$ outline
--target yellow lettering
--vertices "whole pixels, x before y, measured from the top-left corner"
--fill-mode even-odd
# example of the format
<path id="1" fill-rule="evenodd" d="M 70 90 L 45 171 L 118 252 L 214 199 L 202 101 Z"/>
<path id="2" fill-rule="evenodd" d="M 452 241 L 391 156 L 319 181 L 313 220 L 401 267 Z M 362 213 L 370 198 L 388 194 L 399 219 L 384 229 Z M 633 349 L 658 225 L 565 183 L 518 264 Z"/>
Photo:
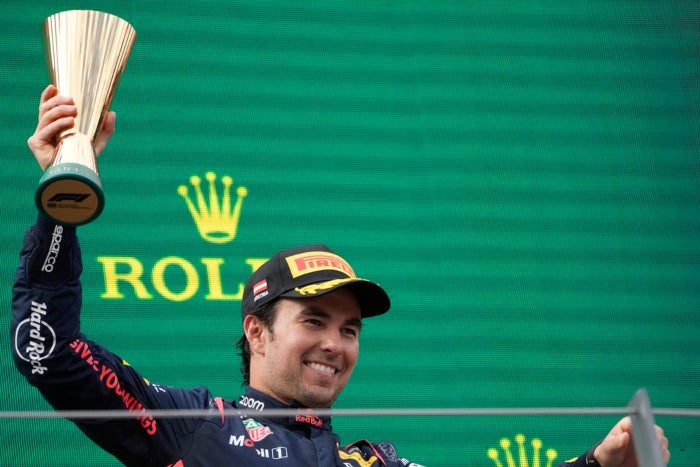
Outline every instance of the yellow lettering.
<path id="1" fill-rule="evenodd" d="M 97 257 L 97 261 L 102 263 L 105 281 L 105 289 L 100 298 L 107 299 L 123 299 L 124 295 L 120 292 L 118 282 L 123 281 L 128 283 L 133 287 L 135 295 L 140 299 L 151 299 L 152 295 L 148 292 L 141 279 L 143 272 L 143 266 L 138 259 L 131 257 Z M 129 268 L 127 272 L 117 272 L 117 264 L 125 265 Z"/>
<path id="2" fill-rule="evenodd" d="M 151 278 L 153 289 L 164 298 L 171 301 L 180 302 L 192 299 L 199 290 L 200 282 L 199 272 L 191 262 L 183 258 L 175 256 L 168 256 L 157 261 L 151 271 Z M 101 256 L 96 259 L 102 265 L 105 281 L 105 289 L 100 298 L 105 299 L 125 299 L 125 295 L 120 288 L 120 282 L 125 282 L 131 286 L 137 299 L 150 299 L 154 297 L 145 286 L 142 278 L 144 271 L 144 266 L 136 257 L 115 257 Z M 221 268 L 225 262 L 224 258 L 200 258 L 201 263 L 205 266 L 208 291 L 204 298 L 213 301 L 242 301 L 244 286 L 244 282 L 238 282 L 232 286 L 236 292 L 230 293 L 223 291 L 226 284 L 222 281 Z M 179 268 L 184 274 L 185 284 L 182 291 L 172 291 L 172 285 L 166 284 L 166 270 L 171 267 Z M 251 269 L 251 273 L 256 271 L 260 266 L 266 262 L 267 258 L 249 258 L 244 261 Z"/>
<path id="3" fill-rule="evenodd" d="M 206 267 L 209 291 L 205 298 L 207 300 L 242 300 L 244 284 L 240 283 L 238 285 L 238 291 L 234 294 L 227 294 L 223 292 L 221 278 L 220 267 L 224 262 L 223 258 L 202 258 L 201 261 Z"/>
<path id="4" fill-rule="evenodd" d="M 151 274 L 154 287 L 159 294 L 170 301 L 180 302 L 188 300 L 194 296 L 199 287 L 199 277 L 197 272 L 193 265 L 188 261 L 182 258 L 171 256 L 160 259 L 154 266 Z M 185 274 L 186 282 L 184 290 L 178 293 L 172 291 L 166 286 L 164 278 L 165 270 L 170 266 L 179 266 Z"/>

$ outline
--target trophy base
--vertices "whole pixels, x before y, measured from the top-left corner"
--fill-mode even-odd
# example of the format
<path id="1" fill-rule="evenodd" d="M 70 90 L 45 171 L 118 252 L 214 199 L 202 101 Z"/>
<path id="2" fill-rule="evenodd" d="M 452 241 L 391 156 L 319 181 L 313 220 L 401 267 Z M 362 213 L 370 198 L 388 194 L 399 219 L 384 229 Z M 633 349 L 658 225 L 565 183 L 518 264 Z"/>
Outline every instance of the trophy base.
<path id="1" fill-rule="evenodd" d="M 80 225 L 88 223 L 97 218 L 104 208 L 104 198 L 99 177 L 96 172 L 81 164 L 67 162 L 48 167 L 40 180 L 35 197 L 35 201 L 39 211 L 56 222 L 63 225 Z"/>

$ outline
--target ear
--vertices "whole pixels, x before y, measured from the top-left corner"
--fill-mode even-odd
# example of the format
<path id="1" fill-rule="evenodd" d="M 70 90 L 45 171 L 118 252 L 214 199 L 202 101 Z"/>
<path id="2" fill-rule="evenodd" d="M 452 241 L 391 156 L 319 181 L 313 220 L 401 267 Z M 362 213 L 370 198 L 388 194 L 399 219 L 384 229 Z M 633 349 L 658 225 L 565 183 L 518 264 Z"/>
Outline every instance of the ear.
<path id="1" fill-rule="evenodd" d="M 244 318 L 243 325 L 243 330 L 248 341 L 251 352 L 251 354 L 264 354 L 265 352 L 266 337 L 268 330 L 262 320 L 256 316 L 252 315 L 248 315 Z"/>

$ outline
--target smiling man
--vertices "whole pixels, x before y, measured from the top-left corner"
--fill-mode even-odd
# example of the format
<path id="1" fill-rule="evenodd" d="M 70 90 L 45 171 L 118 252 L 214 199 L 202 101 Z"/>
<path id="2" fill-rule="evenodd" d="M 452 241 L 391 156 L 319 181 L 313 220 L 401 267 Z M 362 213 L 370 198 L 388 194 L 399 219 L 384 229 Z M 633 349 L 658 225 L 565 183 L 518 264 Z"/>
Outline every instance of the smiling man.
<path id="1" fill-rule="evenodd" d="M 250 279 L 244 293 L 242 310 L 244 335 L 238 343 L 244 363 L 244 377 L 247 383 L 284 403 L 298 402 L 308 407 L 329 408 L 347 383 L 357 362 L 359 351 L 359 337 L 363 318 L 384 313 L 389 309 L 390 303 L 388 296 L 379 285 L 357 277 L 348 263 L 323 245 L 313 245 L 280 252 L 256 271 Z M 267 317 L 271 314 L 275 318 L 273 322 Z"/>
<path id="2" fill-rule="evenodd" d="M 288 404 L 296 400 L 310 407 L 330 407 L 347 383 L 357 360 L 359 350 L 360 312 L 356 299 L 349 291 L 338 292 L 309 299 L 307 304 L 284 298 L 276 304 L 279 316 L 274 325 L 274 329 L 265 327 L 255 315 L 247 315 L 244 325 L 253 352 L 251 356 L 254 371 L 251 375 L 251 385 L 265 392 L 278 400 Z"/>
<path id="3" fill-rule="evenodd" d="M 379 285 L 357 277 L 349 263 L 323 245 L 304 246 L 277 253 L 246 281 L 242 302 L 243 336 L 238 340 L 246 389 L 238 401 L 213 396 L 207 388 L 182 389 L 151 383 L 118 356 L 87 337 L 80 331 L 82 259 L 75 226 L 57 225 L 41 214 L 26 234 L 13 290 L 11 330 L 15 366 L 55 409 L 63 410 L 117 410 L 134 412 L 134 418 L 75 419 L 75 423 L 89 438 L 127 465 L 160 467 L 237 466 L 409 467 L 418 465 L 398 456 L 392 443 L 360 441 L 343 447 L 331 427 L 329 418 L 315 415 L 313 409 L 330 407 L 348 382 L 358 358 L 360 333 L 363 320 L 389 311 L 390 299 Z M 59 95 L 55 87 L 49 85 L 42 94 L 39 109 L 39 124 L 27 142 L 42 169 L 47 166 L 55 150 L 57 135 L 73 126 L 77 110 L 71 98 Z M 637 465 L 632 445 L 630 418 L 625 416 L 594 449 L 564 465 L 577 466 L 632 467 Z M 202 410 L 200 417 L 154 418 L 149 410 Z M 94 148 L 99 154 L 114 131 L 114 113 L 109 113 Z M 668 441 L 659 427 L 655 428 L 664 458 L 668 462 Z M 270 418 L 265 409 L 292 409 L 290 416 Z M 254 417 L 240 409 L 254 410 Z M 428 441 L 425 456 L 431 451 Z"/>

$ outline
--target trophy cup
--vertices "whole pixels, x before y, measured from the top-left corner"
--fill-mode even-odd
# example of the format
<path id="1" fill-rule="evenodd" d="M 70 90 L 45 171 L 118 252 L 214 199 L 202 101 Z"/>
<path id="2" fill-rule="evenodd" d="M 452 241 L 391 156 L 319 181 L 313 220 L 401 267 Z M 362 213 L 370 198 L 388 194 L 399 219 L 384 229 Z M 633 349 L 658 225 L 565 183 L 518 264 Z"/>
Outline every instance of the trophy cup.
<path id="1" fill-rule="evenodd" d="M 39 210 L 59 224 L 80 225 L 94 220 L 103 211 L 104 199 L 93 146 L 103 119 L 107 113 L 117 85 L 126 65 L 136 34 L 134 29 L 129 23 L 118 17 L 104 12 L 85 10 L 73 10 L 56 13 L 45 20 L 45 48 L 49 73 L 60 95 L 72 97 L 78 110 L 74 127 L 58 134 L 55 153 L 39 182 L 35 197 L 35 201 Z"/>

